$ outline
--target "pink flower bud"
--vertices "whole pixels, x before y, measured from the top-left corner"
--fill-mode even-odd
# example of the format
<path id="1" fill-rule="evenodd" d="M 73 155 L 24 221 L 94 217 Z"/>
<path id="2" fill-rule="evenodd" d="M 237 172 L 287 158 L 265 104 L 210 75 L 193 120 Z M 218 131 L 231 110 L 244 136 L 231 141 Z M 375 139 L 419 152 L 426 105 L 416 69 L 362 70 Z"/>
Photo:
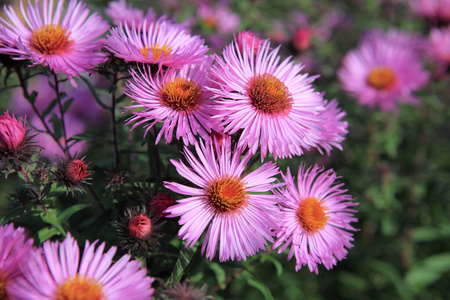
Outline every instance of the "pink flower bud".
<path id="1" fill-rule="evenodd" d="M 142 239 L 144 238 L 151 233 L 152 225 L 150 219 L 146 216 L 142 214 L 136 216 L 129 220 L 128 229 L 130 236 L 131 236 L 137 239 Z"/>
<path id="2" fill-rule="evenodd" d="M 310 28 L 298 28 L 294 34 L 292 38 L 292 44 L 294 49 L 299 52 L 304 51 L 309 48 L 310 44 L 311 30 Z"/>
<path id="3" fill-rule="evenodd" d="M 66 170 L 65 170 L 67 178 L 72 182 L 74 183 L 78 183 L 82 181 L 88 176 L 92 173 L 91 172 L 87 172 L 87 166 L 85 162 L 81 160 L 77 159 L 68 162 L 66 166 Z"/>
<path id="4" fill-rule="evenodd" d="M 252 32 L 248 31 L 240 31 L 238 35 L 235 39 L 238 45 L 240 52 L 243 53 L 244 46 L 247 52 L 249 52 L 253 49 L 250 47 L 253 47 L 254 54 L 256 55 L 256 54 L 262 41 Z"/>
<path id="5" fill-rule="evenodd" d="M 26 133 L 25 124 L 25 120 L 22 124 L 22 119 L 18 120 L 14 119 L 14 115 L 11 117 L 8 112 L 5 112 L 5 115 L 0 116 L 0 151 L 7 151 L 16 150 L 20 147 L 23 142 L 25 138 Z"/>

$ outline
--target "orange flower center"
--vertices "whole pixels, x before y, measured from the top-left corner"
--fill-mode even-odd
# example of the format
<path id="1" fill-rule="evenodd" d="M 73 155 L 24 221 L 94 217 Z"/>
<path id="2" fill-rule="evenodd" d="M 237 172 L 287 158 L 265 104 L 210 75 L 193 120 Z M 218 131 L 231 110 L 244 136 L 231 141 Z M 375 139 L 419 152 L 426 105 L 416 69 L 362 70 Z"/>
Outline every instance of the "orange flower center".
<path id="1" fill-rule="evenodd" d="M 6 287 L 8 283 L 6 279 L 6 275 L 0 270 L 0 299 L 3 300 L 9 300 L 9 296 L 6 290 Z"/>
<path id="2" fill-rule="evenodd" d="M 171 47 L 164 44 L 161 48 L 157 43 L 155 46 L 147 47 L 139 49 L 146 59 L 150 50 L 153 56 L 153 60 L 151 61 L 155 61 L 162 57 L 163 58 L 168 57 L 166 58 L 170 58 Z"/>
<path id="3" fill-rule="evenodd" d="M 326 206 L 322 203 L 315 197 L 307 197 L 302 200 L 297 211 L 297 215 L 302 228 L 309 233 L 314 233 L 323 228 L 324 228 L 329 218 L 326 212 Z"/>
<path id="4" fill-rule="evenodd" d="M 49 24 L 51 25 L 46 25 L 37 30 L 34 30 L 30 39 L 31 47 L 37 51 L 43 54 L 48 55 L 58 54 L 68 49 L 70 44 L 69 37 L 70 32 L 67 33 L 66 29 L 58 25 Z"/>
<path id="5" fill-rule="evenodd" d="M 292 96 L 285 84 L 273 75 L 266 73 L 265 74 L 252 77 L 249 82 L 248 94 L 253 106 L 262 112 L 268 114 L 288 114 L 292 106 L 293 100 Z"/>
<path id="6" fill-rule="evenodd" d="M 102 284 L 98 283 L 98 281 L 94 279 L 87 278 L 84 276 L 79 274 L 74 277 L 70 278 L 63 283 L 58 286 L 55 295 L 55 300 L 101 300 L 105 299 L 102 290 Z"/>
<path id="7" fill-rule="evenodd" d="M 240 178 L 230 177 L 228 175 L 211 183 L 208 187 L 206 197 L 209 202 L 216 212 L 221 213 L 229 212 L 234 211 L 246 205 L 247 201 L 245 200 L 247 199 L 244 184 Z"/>
<path id="8" fill-rule="evenodd" d="M 397 81 L 397 79 L 396 75 L 392 69 L 388 67 L 380 66 L 375 66 L 377 67 L 373 67 L 366 79 L 367 84 L 377 90 L 388 90 L 392 88 L 396 85 Z"/>
<path id="9" fill-rule="evenodd" d="M 201 96 L 203 93 L 201 89 L 200 85 L 193 81 L 189 81 L 185 78 L 175 78 L 175 79 L 164 84 L 162 88 L 160 97 L 164 105 L 172 108 L 178 111 L 192 111 L 197 105 Z"/>
<path id="10" fill-rule="evenodd" d="M 135 238 L 140 239 L 144 238 L 145 237 L 150 233 L 151 229 L 151 223 L 150 219 L 142 214 L 139 215 L 134 217 L 129 221 L 128 228 L 130 235 Z"/>

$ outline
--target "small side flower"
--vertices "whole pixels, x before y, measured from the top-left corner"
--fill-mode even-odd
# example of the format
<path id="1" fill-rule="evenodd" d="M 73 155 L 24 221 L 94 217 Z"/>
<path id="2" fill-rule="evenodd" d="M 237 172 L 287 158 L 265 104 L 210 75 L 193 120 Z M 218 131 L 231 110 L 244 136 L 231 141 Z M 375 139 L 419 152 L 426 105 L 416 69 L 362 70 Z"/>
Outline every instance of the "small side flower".
<path id="1" fill-rule="evenodd" d="M 68 158 L 64 161 L 63 159 L 59 158 L 61 162 L 57 165 L 57 169 L 54 173 L 56 182 L 61 182 L 66 188 L 68 194 L 69 190 L 73 195 L 75 191 L 82 193 L 85 191 L 83 185 L 90 183 L 87 181 L 93 179 L 89 176 L 93 173 L 88 170 L 88 165 L 84 160 L 84 158 L 79 159 L 73 158 Z"/>

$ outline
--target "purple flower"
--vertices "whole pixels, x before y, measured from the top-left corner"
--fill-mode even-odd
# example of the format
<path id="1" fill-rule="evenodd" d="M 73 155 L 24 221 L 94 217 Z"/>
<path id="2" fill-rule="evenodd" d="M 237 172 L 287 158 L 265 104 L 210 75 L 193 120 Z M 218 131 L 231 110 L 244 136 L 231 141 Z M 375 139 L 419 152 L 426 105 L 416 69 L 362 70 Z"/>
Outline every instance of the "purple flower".
<path id="1" fill-rule="evenodd" d="M 283 215 L 279 220 L 278 224 L 280 228 L 277 232 L 277 240 L 271 248 L 275 249 L 281 246 L 278 253 L 282 252 L 291 245 L 288 257 L 289 261 L 295 254 L 297 271 L 303 266 L 308 265 L 311 272 L 318 273 L 318 264 L 323 264 L 327 269 L 331 269 L 338 261 L 344 259 L 347 254 L 346 248 L 352 248 L 353 234 L 347 231 L 356 231 L 349 223 L 358 221 L 353 215 L 357 210 L 349 208 L 358 204 L 353 202 L 350 195 L 345 194 L 346 190 L 340 189 L 344 184 L 334 184 L 338 176 L 331 170 L 324 171 L 316 165 L 312 168 L 305 169 L 304 164 L 299 167 L 296 185 L 289 169 L 283 178 L 287 186 L 276 191 L 282 198 L 280 204 Z"/>

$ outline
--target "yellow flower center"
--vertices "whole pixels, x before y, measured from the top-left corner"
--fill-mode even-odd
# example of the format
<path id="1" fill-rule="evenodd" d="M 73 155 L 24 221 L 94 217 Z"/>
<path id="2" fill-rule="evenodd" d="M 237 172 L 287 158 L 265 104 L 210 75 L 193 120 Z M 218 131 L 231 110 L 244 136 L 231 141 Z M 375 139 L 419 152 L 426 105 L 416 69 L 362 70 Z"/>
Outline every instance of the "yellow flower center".
<path id="1" fill-rule="evenodd" d="M 230 177 L 228 175 L 211 183 L 208 188 L 206 193 L 206 197 L 212 207 L 219 213 L 231 212 L 243 207 L 247 204 L 247 198 L 245 190 L 244 184 L 240 178 L 234 177 Z"/>
<path id="2" fill-rule="evenodd" d="M 325 211 L 327 207 L 315 197 L 308 197 L 301 200 L 297 213 L 298 219 L 303 230 L 309 233 L 314 233 L 321 229 L 325 227 L 326 224 L 329 217 Z"/>
<path id="3" fill-rule="evenodd" d="M 292 96 L 285 84 L 273 75 L 266 73 L 265 74 L 252 77 L 249 82 L 248 89 L 248 94 L 253 106 L 260 111 L 267 114 L 288 114 L 292 106 L 293 100 Z"/>
<path id="4" fill-rule="evenodd" d="M 185 78 L 175 78 L 175 79 L 164 84 L 160 92 L 160 98 L 163 104 L 175 110 L 180 111 L 192 111 L 197 105 L 201 96 L 203 93 L 201 89 L 200 85 L 193 81 L 190 81 Z"/>
<path id="5" fill-rule="evenodd" d="M 395 73 L 391 68 L 383 66 L 377 66 L 372 68 L 366 79 L 367 84 L 377 90 L 389 90 L 395 86 L 397 82 L 397 78 Z"/>
<path id="6" fill-rule="evenodd" d="M 145 58 L 149 57 L 147 56 L 150 50 L 153 56 L 153 60 L 151 61 L 155 61 L 162 57 L 163 58 L 168 57 L 166 58 L 170 58 L 171 48 L 170 46 L 165 45 L 165 44 L 161 47 L 157 44 L 154 46 L 142 48 L 140 49 Z"/>
<path id="7" fill-rule="evenodd" d="M 97 280 L 88 278 L 82 275 L 77 275 L 68 279 L 63 283 L 58 286 L 55 295 L 55 300 L 104 300 L 105 298 L 102 291 L 102 285 Z"/>
<path id="8" fill-rule="evenodd" d="M 5 273 L 4 275 L 1 269 L 0 271 L 0 299 L 3 300 L 8 300 L 10 299 L 8 294 L 6 290 L 6 286 L 8 284 Z"/>
<path id="9" fill-rule="evenodd" d="M 49 24 L 51 25 L 46 25 L 37 30 L 34 30 L 30 39 L 31 47 L 37 51 L 43 54 L 48 55 L 58 54 L 68 49 L 70 45 L 69 36 L 70 32 L 67 33 L 66 29 L 58 25 Z"/>

